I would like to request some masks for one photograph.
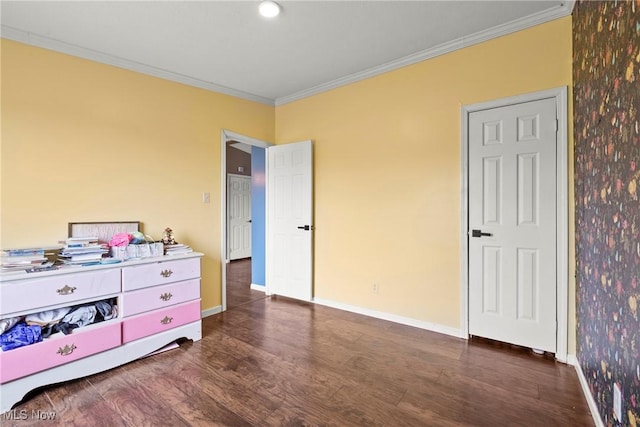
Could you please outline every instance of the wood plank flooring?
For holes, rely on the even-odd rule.
[[[226,265],[227,281],[227,309],[233,308],[246,303],[260,299],[265,298],[265,293],[263,292],[251,289],[252,278],[251,273],[251,258],[246,258],[232,261]]]
[[[15,409],[28,415],[27,420],[13,421],[0,416],[2,426],[52,425],[79,426],[300,426],[304,425],[373,426],[594,426],[573,366],[567,366],[516,347],[476,339],[468,341],[313,304],[302,303],[279,297],[265,297],[235,306],[223,313],[203,319],[203,339],[197,343],[183,342],[179,348],[136,361],[104,373],[50,387],[35,393]],[[32,411],[55,413],[54,421],[41,421],[31,418]]]

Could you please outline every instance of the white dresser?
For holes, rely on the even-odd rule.
[[[68,267],[40,273],[12,273],[0,275],[0,320],[54,309],[105,300],[117,300],[118,314],[115,318],[76,329],[68,335],[56,333],[38,343],[6,351],[0,351],[0,412],[5,412],[21,400],[30,390],[45,385],[78,378],[113,368],[146,355],[180,338],[198,340],[202,338],[200,296],[200,252],[127,261],[122,263],[87,267]]]

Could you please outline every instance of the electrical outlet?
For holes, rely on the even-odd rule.
[[[377,283],[373,283],[372,288],[372,292],[376,294],[380,293],[379,292],[379,284]]]
[[[210,203],[210,193],[208,192],[203,192],[202,195],[202,202],[205,203]]]
[[[615,418],[619,421],[622,421],[622,399],[620,387],[617,383],[614,383],[613,404],[613,409]]]

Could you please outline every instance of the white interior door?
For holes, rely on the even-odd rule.
[[[469,121],[469,334],[556,353],[556,153],[557,135],[556,104],[554,99],[545,99],[470,113]]]
[[[228,245],[228,259],[232,260],[251,257],[251,177],[247,176],[228,174],[227,183],[228,183],[227,194],[228,199],[227,203]]]
[[[312,167],[312,141],[294,143],[274,146],[267,148],[267,237],[266,266],[267,289],[269,293],[307,301],[311,301],[312,293],[313,194]]]

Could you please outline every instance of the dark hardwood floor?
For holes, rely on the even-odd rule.
[[[512,346],[479,340],[468,341],[322,306],[298,302],[279,297],[269,297],[243,303],[223,313],[203,319],[203,339],[198,342],[183,342],[179,348],[136,361],[104,373],[46,388],[15,408],[31,416],[32,411],[51,412],[56,416],[54,421],[38,421],[31,418],[16,423],[0,417],[1,425],[158,426],[260,425],[414,426],[594,426],[574,368]]]
[[[252,278],[251,273],[251,258],[246,258],[232,261],[226,265],[227,271],[227,309],[229,309],[253,301],[265,298],[265,293],[263,292],[251,289]]]

